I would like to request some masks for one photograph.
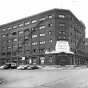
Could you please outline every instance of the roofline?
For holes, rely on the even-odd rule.
[[[47,13],[53,11],[64,11],[71,12],[69,13],[75,17],[77,21],[79,21],[80,24],[85,28],[86,28],[84,23],[75,16],[71,11],[67,9],[62,9],[54,8],[52,9],[38,13],[30,16],[26,17],[13,21],[11,21],[11,22],[0,25],[0,27],[6,26],[14,23],[19,22],[28,18],[34,17],[40,15],[45,14],[43,13]],[[80,23],[80,21],[81,21],[81,22]]]

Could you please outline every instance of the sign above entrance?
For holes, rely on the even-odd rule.
[[[56,43],[55,50],[49,51],[46,50],[45,53],[46,54],[59,53],[63,52],[73,54],[75,53],[71,51],[70,48],[68,41],[57,41]]]

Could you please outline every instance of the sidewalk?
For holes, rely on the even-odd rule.
[[[46,66],[41,69],[73,69],[84,68],[88,68],[86,65],[81,65],[83,66],[76,66],[78,67],[70,66],[66,66],[60,67],[62,66],[57,67],[51,66]]]

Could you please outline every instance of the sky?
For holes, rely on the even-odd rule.
[[[71,11],[76,17],[84,23],[86,27],[86,32],[85,30],[87,39],[88,37],[88,0],[0,0],[0,25],[2,25],[16,20],[30,16],[41,12],[49,10],[54,8],[63,9],[67,9]]]

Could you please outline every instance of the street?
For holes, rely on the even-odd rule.
[[[69,69],[45,69],[29,70],[20,70],[14,69],[4,70],[0,70],[0,80],[3,82],[0,84],[0,88],[20,88],[18,87],[22,88],[26,88],[24,87],[29,88],[88,88],[87,85],[88,87],[88,69],[86,66],[85,68],[81,68]]]

